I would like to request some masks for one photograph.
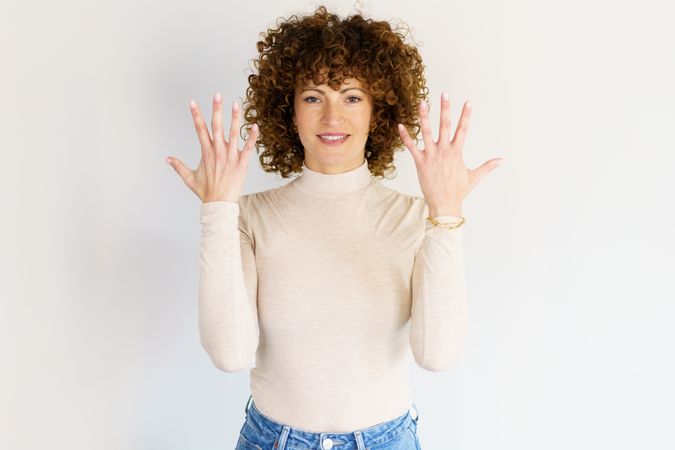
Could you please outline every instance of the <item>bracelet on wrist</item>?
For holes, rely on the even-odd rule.
[[[440,222],[433,217],[427,217],[427,221],[428,219],[434,227],[439,227],[445,229],[454,229],[458,228],[465,223],[465,217],[458,217],[459,220],[454,222]]]

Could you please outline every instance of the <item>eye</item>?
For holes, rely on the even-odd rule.
[[[316,103],[312,101],[310,101],[308,100],[313,99],[319,100],[318,99],[318,98],[314,96],[309,96],[305,98],[304,97],[304,101],[310,103]]]
[[[350,103],[357,103],[361,101],[361,98],[357,96],[351,96],[347,98],[350,99],[355,99],[355,101],[350,101]]]

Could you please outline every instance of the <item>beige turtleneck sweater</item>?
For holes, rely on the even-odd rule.
[[[349,432],[387,421],[404,414],[413,401],[409,385],[410,353],[418,366],[434,372],[447,369],[462,349],[467,330],[467,308],[462,245],[462,227],[450,230],[432,226],[426,219],[429,210],[423,198],[400,193],[384,186],[370,174],[366,160],[358,168],[338,174],[323,174],[303,166],[303,174],[281,187],[241,196],[237,202],[219,201],[201,203],[200,218],[202,226],[199,296],[199,331],[202,345],[218,369],[229,372],[250,368],[250,386],[255,404],[264,415],[289,426],[315,432]],[[441,222],[454,216],[436,216]]]

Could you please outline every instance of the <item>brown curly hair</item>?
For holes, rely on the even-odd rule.
[[[405,42],[408,25],[400,23],[394,30],[388,22],[365,19],[359,12],[343,20],[320,5],[311,16],[293,15],[265,33],[260,33],[261,41],[257,42],[258,58],[252,63],[259,73],[247,76],[249,84],[243,108],[246,126],[256,123],[260,129],[255,149],[265,148],[259,157],[264,172],[278,172],[284,179],[303,170],[304,150],[292,123],[295,88],[298,80],[312,80],[317,84],[326,83],[337,91],[345,78],[355,77],[365,83],[373,102],[371,130],[364,149],[370,172],[378,178],[394,170],[394,152],[403,145],[396,124],[402,123],[414,139],[419,134],[418,109],[420,102],[428,97],[422,59],[416,46]]]

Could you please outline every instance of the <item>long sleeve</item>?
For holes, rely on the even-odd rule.
[[[412,300],[410,342],[415,361],[421,367],[430,371],[440,371],[448,369],[463,348],[467,332],[468,310],[464,270],[462,228],[450,229],[435,227],[426,221],[424,235],[422,242],[415,255],[412,278]],[[454,216],[437,216],[438,221],[445,222]]]
[[[216,367],[227,372],[232,372],[242,370],[254,363],[259,337],[257,309],[257,276],[253,242],[245,218],[245,214],[240,212],[240,204],[232,201],[216,201],[201,204],[200,209],[201,234],[199,295],[198,310],[200,341]]]

